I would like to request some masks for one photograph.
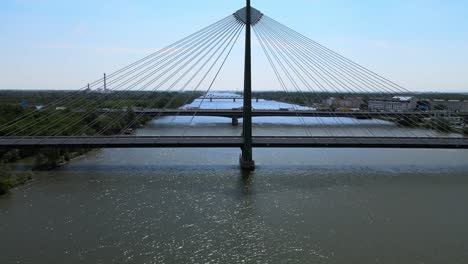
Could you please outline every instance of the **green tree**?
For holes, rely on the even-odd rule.
[[[7,193],[9,188],[9,186],[4,181],[0,180],[0,195],[3,195]]]
[[[19,150],[15,149],[16,150],[11,150],[6,152],[2,155],[1,160],[4,162],[13,162],[19,159],[20,159],[20,154]]]
[[[60,160],[61,154],[59,150],[55,149],[44,149],[37,155],[35,159],[33,168],[37,170],[45,170],[54,168],[58,166],[60,162]]]

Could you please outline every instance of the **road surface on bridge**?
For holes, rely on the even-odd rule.
[[[430,112],[333,112],[325,111],[303,110],[270,110],[254,109],[252,112],[252,116],[259,117],[271,116],[294,117],[337,117],[360,118],[364,119],[373,118],[382,118],[386,117],[395,118],[409,117],[426,118],[430,117],[434,114]],[[242,109],[150,109],[134,110],[137,115],[149,116],[153,117],[162,116],[206,116],[229,117],[235,117],[240,118],[244,115]],[[101,110],[102,114],[113,110]]]
[[[243,142],[242,137],[215,136],[187,137],[163,137],[151,136],[147,137],[119,136],[107,136],[105,137],[28,137],[0,138],[0,149],[36,148],[53,147],[105,148],[232,148],[242,147]],[[389,137],[253,137],[253,147],[264,148],[379,148],[404,148],[447,149],[468,149],[468,138],[443,138]]]

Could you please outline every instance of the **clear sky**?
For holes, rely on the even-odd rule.
[[[87,83],[100,78],[103,72],[112,72],[160,48],[170,44],[234,12],[246,3],[242,0],[206,0],[202,1],[176,0],[166,1],[146,0],[0,0],[0,55],[0,89],[78,89]],[[468,0],[395,0],[389,1],[359,0],[355,1],[345,0],[252,0],[252,5],[267,15],[413,91],[457,91],[468,92]],[[223,74],[237,77],[222,79],[216,87],[232,89],[232,83],[238,83],[236,67],[228,67]],[[257,50],[253,56],[257,73],[265,61]],[[259,89],[278,88],[277,82],[258,84]]]

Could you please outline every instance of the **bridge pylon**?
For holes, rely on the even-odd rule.
[[[240,157],[240,165],[243,170],[251,171],[255,170],[255,163],[253,159],[252,146],[252,91],[251,68],[251,9],[250,0],[246,0],[245,19],[246,28],[245,33],[245,63],[244,72],[243,115],[243,140],[242,153]]]

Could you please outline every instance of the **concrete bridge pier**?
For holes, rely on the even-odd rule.
[[[239,160],[240,166],[242,170],[247,171],[255,171],[256,165],[255,166],[255,161],[251,159],[245,159],[244,156],[246,154],[241,154]],[[244,153],[247,151],[243,148],[241,148],[242,152]],[[251,156],[251,153],[250,154]]]
[[[233,102],[236,102],[236,98],[233,98]]]
[[[237,126],[239,124],[238,117],[233,116],[232,119],[232,126]]]

